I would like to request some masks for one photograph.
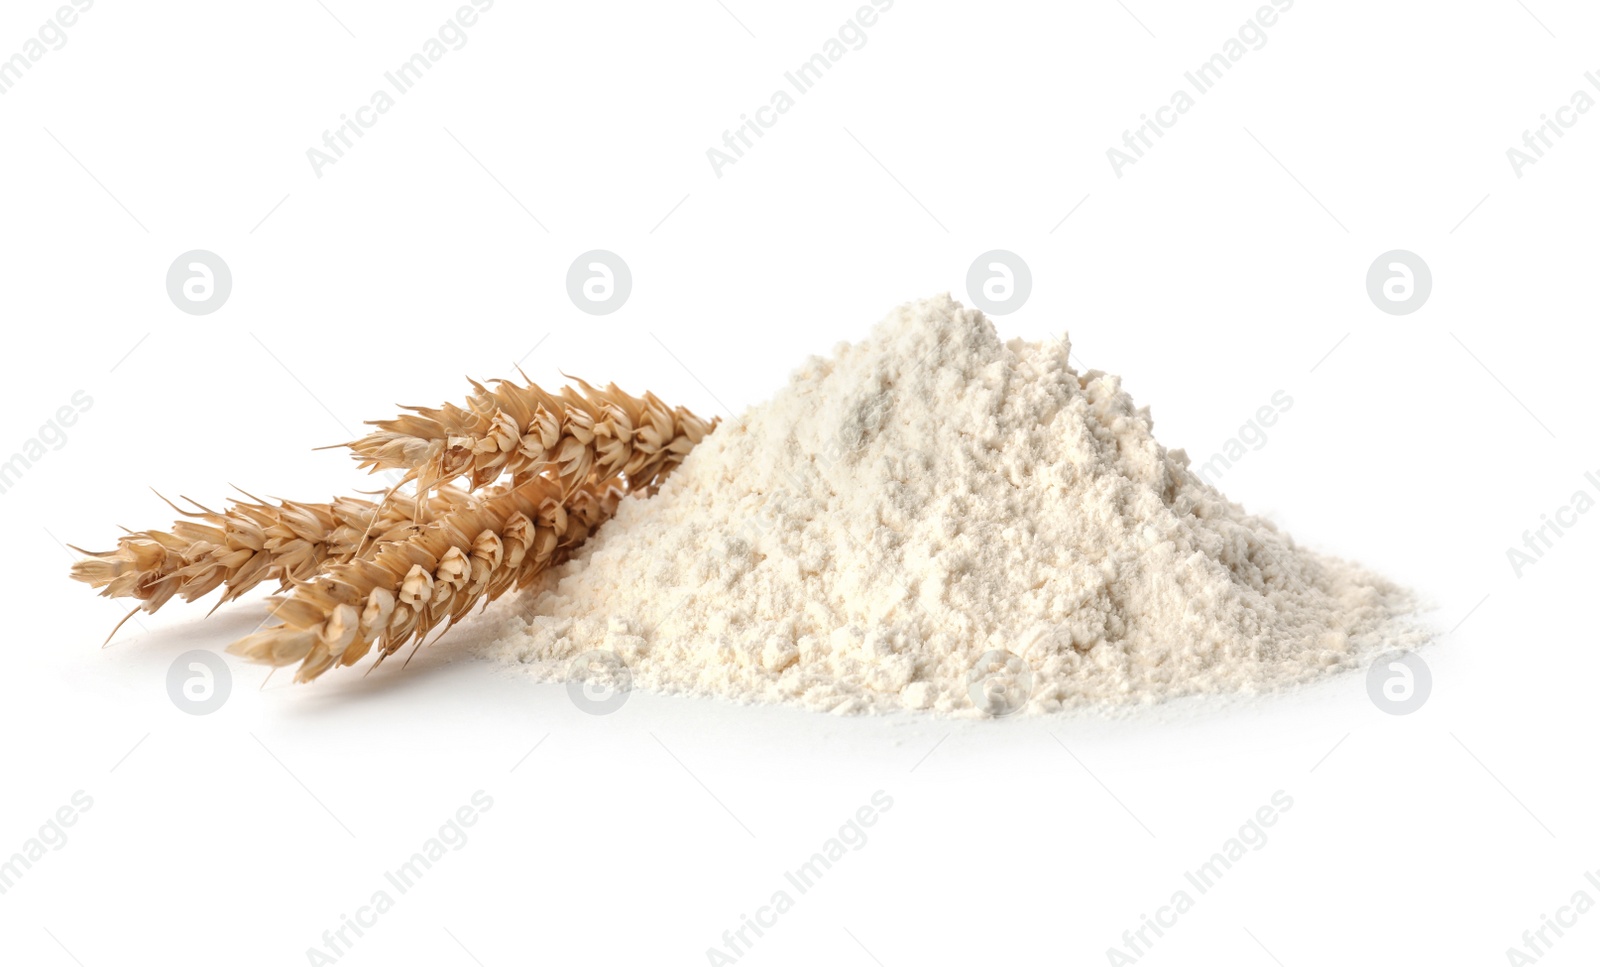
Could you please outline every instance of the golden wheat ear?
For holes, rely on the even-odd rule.
[[[627,492],[650,492],[716,425],[650,395],[632,397],[611,384],[600,390],[581,380],[553,395],[530,383],[495,382],[493,389],[472,380],[467,406],[411,407],[398,419],[375,422],[376,431],[347,445],[364,468],[401,471],[400,479],[375,501],[345,496],[326,503],[262,500],[248,494],[218,512],[190,500],[192,510],[169,503],[183,517],[169,530],[128,531],[110,551],[83,553],[70,575],[107,595],[140,602],[128,615],[156,611],[174,597],[191,602],[221,587],[220,606],[267,580],[277,580],[283,593],[269,601],[276,623],[232,644],[230,652],[276,667],[298,663],[297,680],[307,682],[336,664],[352,664],[378,644],[378,662],[437,627],[448,628],[479,604],[526,585],[571,554],[614,510]],[[415,483],[416,494],[394,499],[405,483]],[[450,485],[464,478],[466,490]]]
[[[269,602],[270,615],[279,621],[229,645],[229,653],[276,667],[298,663],[296,682],[310,681],[336,665],[353,665],[377,645],[377,664],[413,640],[419,644],[432,629],[450,627],[480,603],[492,601],[510,589],[525,587],[546,569],[564,560],[614,511],[623,493],[609,484],[587,484],[568,494],[558,481],[539,476],[498,495],[479,498],[436,517],[406,538],[379,543],[371,554],[326,568],[322,575]]]
[[[419,509],[412,501],[382,503],[343,496],[323,504],[292,501],[233,500],[224,512],[211,510],[186,497],[190,509],[166,502],[183,517],[168,530],[129,531],[111,551],[72,549],[85,556],[71,566],[70,577],[101,590],[102,597],[135,599],[141,603],[132,612],[154,613],[174,597],[191,603],[221,586],[220,607],[264,581],[277,580],[283,589],[310,578],[329,565],[355,558],[369,530],[379,541],[400,539],[411,535],[434,516],[467,504],[471,498],[460,489],[442,488]]]
[[[621,482],[630,492],[651,488],[717,425],[681,407],[669,407],[651,393],[636,398],[612,384],[601,390],[581,380],[554,395],[529,381],[522,384],[496,379],[492,388],[469,378],[473,391],[463,406],[448,404],[437,408],[401,407],[408,412],[394,419],[368,422],[376,431],[346,444],[361,467],[372,472],[397,469],[423,493],[462,477],[468,490],[476,490],[508,474],[519,483],[544,475],[559,480],[568,494],[587,483]]]

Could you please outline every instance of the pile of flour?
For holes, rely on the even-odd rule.
[[[1148,410],[1136,408],[1115,375],[1073,371],[1066,342],[1003,342],[985,316],[944,296],[902,306],[878,324],[866,341],[808,361],[776,397],[723,424],[691,453],[654,497],[628,499],[576,557],[532,590],[488,651],[551,679],[566,679],[573,659],[590,651],[626,666],[635,688],[785,704],[841,713],[918,709],[972,715],[1142,702],[1186,694],[1250,692],[1297,682],[1357,663],[1378,649],[1419,643],[1408,592],[1354,565],[1305,550],[1269,522],[1249,515],[1189,471],[1187,455],[1157,443]]]

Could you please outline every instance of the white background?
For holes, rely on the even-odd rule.
[[[0,858],[21,847],[79,789],[94,800],[67,838],[0,896],[1,959],[38,964],[300,964],[478,789],[494,799],[478,826],[338,962],[352,964],[699,963],[878,789],[894,800],[869,837],[757,942],[746,964],[1098,963],[1279,789],[1294,807],[1141,961],[1153,964],[1494,964],[1582,888],[1600,861],[1592,751],[1597,636],[1590,614],[1600,514],[1589,514],[1519,579],[1505,553],[1600,471],[1593,403],[1597,110],[1517,178],[1505,152],[1600,70],[1600,12],[1574,1],[1298,2],[1144,159],[1115,176],[1105,154],[1254,13],[1243,2],[899,3],[742,159],[716,177],[705,153],[851,17],[856,3],[499,4],[337,164],[315,175],[305,153],[451,17],[452,2],[295,1],[250,9],[196,2],[96,5],[0,99],[0,259],[6,344],[0,455],[19,449],[79,389],[94,404],[0,499],[10,631],[0,693]],[[372,485],[332,445],[403,404],[460,399],[465,376],[610,379],[715,416],[767,398],[804,356],[859,337],[896,302],[963,287],[971,260],[994,247],[1018,252],[1033,268],[1032,298],[996,324],[1009,337],[1069,332],[1082,365],[1122,374],[1166,444],[1206,459],[1279,389],[1295,406],[1219,484],[1314,547],[1354,557],[1419,589],[1438,605],[1431,699],[1405,718],[1375,709],[1360,675],[1239,706],[1172,709],[1127,720],[858,720],[637,695],[614,716],[583,715],[559,688],[506,676],[462,654],[471,629],[368,677],[341,671],[301,688],[230,659],[235,691],[218,713],[194,718],[167,699],[166,668],[189,648],[219,649],[259,621],[260,600],[142,615],[99,651],[122,608],[65,579],[72,545],[110,547],[119,527],[165,527],[173,515],[147,488],[217,504],[239,487],[309,500]],[[612,316],[579,313],[564,289],[568,264],[594,247],[619,252],[633,269],[632,298]],[[214,315],[180,314],[163,287],[172,260],[193,248],[218,252],[233,269],[232,298]],[[1399,247],[1428,260],[1435,288],[1420,312],[1392,317],[1368,300],[1363,279],[1376,255]],[[0,9],[0,57],[20,51],[55,5],[17,0]],[[1588,913],[1541,963],[1580,964],[1600,954],[1600,913]]]

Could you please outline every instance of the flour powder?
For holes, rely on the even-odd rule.
[[[596,650],[627,667],[634,687],[847,713],[913,709],[965,715],[1047,712],[1080,705],[1142,703],[1185,694],[1251,692],[1299,682],[1357,663],[1378,649],[1419,643],[1408,592],[1355,565],[1305,550],[1268,521],[1250,515],[1189,471],[1187,455],[1156,442],[1149,411],[1135,406],[1115,375],[1073,370],[1066,341],[1003,342],[988,319],[944,296],[902,306],[878,324],[867,340],[805,363],[780,394],[721,426],[693,451],[654,497],[627,500],[575,558],[532,590],[488,651],[550,679],[564,679],[574,658]]]

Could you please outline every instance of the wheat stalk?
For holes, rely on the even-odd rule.
[[[190,603],[221,587],[225,588],[217,606],[235,599],[263,581],[278,580],[283,589],[313,576],[326,565],[351,559],[369,532],[380,541],[397,540],[416,532],[421,520],[464,506],[471,498],[463,491],[447,487],[435,493],[420,510],[415,502],[376,502],[342,496],[327,503],[238,501],[219,513],[190,500],[196,511],[168,504],[187,519],[177,521],[170,531],[148,530],[126,533],[111,551],[94,552],[73,548],[86,556],[72,565],[70,576],[101,590],[101,596],[141,600],[139,609],[152,614],[175,596]]]
[[[337,664],[350,666],[378,644],[378,664],[413,638],[418,642],[439,624],[453,625],[481,601],[492,601],[514,587],[523,588],[548,567],[560,562],[612,513],[624,493],[608,484],[587,484],[570,491],[558,480],[535,476],[504,493],[478,499],[433,519],[407,538],[380,543],[370,554],[330,566],[319,577],[298,585],[290,595],[270,598],[269,609],[279,623],[230,644],[228,652],[276,667],[299,663],[295,681],[310,681]]]
[[[545,474],[560,481],[566,494],[582,484],[622,480],[630,492],[651,488],[715,427],[684,408],[672,408],[650,393],[635,398],[611,384],[601,391],[581,380],[553,395],[534,384],[520,385],[497,379],[492,389],[469,379],[474,391],[463,407],[448,403],[441,408],[401,407],[411,412],[394,420],[369,421],[378,430],[347,444],[362,468],[404,470],[403,482],[415,481],[419,494],[463,476],[473,491],[509,473],[517,484]]]
[[[101,589],[104,596],[138,598],[141,611],[154,612],[175,596],[191,602],[222,586],[221,605],[269,578],[293,592],[268,599],[276,623],[230,645],[230,652],[276,667],[299,662],[296,680],[309,682],[336,664],[351,665],[378,644],[378,663],[408,642],[462,619],[474,606],[526,585],[571,554],[612,513],[626,492],[650,492],[714,426],[685,409],[669,407],[651,393],[636,398],[609,384],[603,391],[582,381],[555,394],[500,379],[493,390],[475,381],[465,407],[413,408],[399,419],[373,422],[378,431],[348,444],[363,468],[403,470],[403,478],[378,502],[339,497],[328,504],[237,502],[219,514],[195,503],[170,530],[129,532],[111,552],[90,552],[72,568],[72,577]],[[390,500],[408,481],[416,484],[416,500]],[[466,491],[447,485],[465,477]]]

